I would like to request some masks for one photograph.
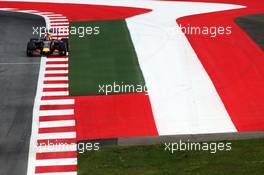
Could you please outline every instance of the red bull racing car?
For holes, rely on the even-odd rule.
[[[27,50],[26,52],[28,57],[35,56],[43,56],[58,55],[60,56],[67,55],[68,49],[68,40],[67,38],[57,39],[52,39],[48,37],[43,37],[45,38],[32,38],[27,44]]]

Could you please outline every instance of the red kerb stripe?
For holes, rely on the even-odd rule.
[[[43,82],[45,83],[43,84],[68,84],[68,80],[47,80]]]
[[[36,158],[37,160],[46,159],[52,159],[67,158],[77,158],[77,153],[74,151],[71,151],[67,152],[57,152],[53,153],[55,152],[47,153],[37,153]]]
[[[64,115],[62,116],[41,116],[39,119],[40,122],[49,121],[65,120],[73,120],[76,118],[72,115]]]
[[[66,88],[43,88],[43,92],[48,92],[61,91],[67,91],[70,89]]]
[[[76,131],[76,127],[75,126],[71,126],[69,127],[60,127],[46,128],[39,128],[39,133],[45,133],[60,132],[65,132]]]
[[[61,166],[40,166],[36,167],[35,172],[36,173],[41,173],[56,172],[66,172],[77,171],[77,166],[75,165],[63,165]]]

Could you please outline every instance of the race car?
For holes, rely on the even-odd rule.
[[[61,40],[57,39],[36,38],[32,38],[27,44],[27,50],[26,52],[28,57],[35,56],[45,56],[54,55],[58,55],[62,56],[67,54],[68,50],[68,40],[67,38],[59,39]]]

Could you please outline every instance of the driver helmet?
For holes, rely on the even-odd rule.
[[[47,32],[44,37],[45,40],[47,41],[51,41],[52,39],[52,38],[51,34]]]

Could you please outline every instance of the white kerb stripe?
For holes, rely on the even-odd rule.
[[[46,70],[45,73],[48,74],[65,74],[66,73],[67,75],[68,71],[69,70]]]
[[[56,172],[54,173],[37,173],[34,175],[77,175],[77,172]]]
[[[46,68],[61,68],[64,67],[62,68],[68,67],[68,64],[48,64],[47,63]]]
[[[40,122],[39,124],[39,128],[49,128],[58,127],[75,126],[75,120],[61,120],[59,121],[54,121]]]
[[[60,100],[41,100],[40,104],[43,105],[61,105],[74,104],[74,99],[60,99],[62,100],[58,99]]]
[[[43,92],[42,95],[45,96],[68,96],[69,95],[69,91],[55,91],[53,92]]]
[[[52,26],[52,28],[57,29],[59,29],[64,30],[69,28],[69,25],[62,25],[58,26]]]
[[[57,133],[44,133],[44,134],[42,133],[38,135],[38,139],[40,140],[51,139],[75,139],[76,137],[76,132],[59,132]]]
[[[67,37],[57,37],[57,39],[69,38],[69,36],[65,36]]]
[[[66,18],[64,19],[50,19],[51,22],[61,22],[59,21],[64,22],[68,22],[68,19]]]
[[[37,13],[39,12],[35,10],[34,10],[20,10],[17,12],[26,13],[34,13],[32,14]]]
[[[61,35],[69,35],[70,33],[68,31],[60,30],[56,33],[58,34]]]
[[[17,9],[13,8],[0,8],[0,10],[7,11],[17,11]]]
[[[48,18],[50,18],[63,19],[68,19],[64,16],[56,16],[52,17],[52,16]]]
[[[46,88],[67,88],[70,86],[67,84],[44,84],[43,87]]]
[[[39,112],[39,116],[51,116],[66,115],[72,115],[74,114],[74,110],[72,109],[67,109],[63,110],[40,110]]]
[[[66,23],[63,22],[61,23],[51,23],[51,25],[69,25],[69,22],[64,22]]]
[[[68,61],[68,58],[49,58],[45,60],[48,62],[59,62],[62,61],[60,62]]]
[[[37,160],[36,162],[36,166],[53,166],[68,165],[77,165],[77,158],[64,158],[62,159],[47,159]]]
[[[54,16],[55,17],[59,17],[64,15],[61,14],[47,14],[49,15],[44,15],[42,16],[46,16],[50,18]]]
[[[42,16],[54,15],[52,12],[41,12],[37,13],[34,13]]]
[[[75,144],[69,144],[67,145],[52,145],[38,146],[37,148],[37,152],[39,153],[54,152],[62,152],[77,151],[77,145]]]
[[[44,79],[45,81],[56,80],[68,80],[68,76],[64,76],[62,77],[45,77]]]
[[[58,37],[68,37],[69,35],[69,33],[60,32],[58,33],[53,34],[53,36]]]

